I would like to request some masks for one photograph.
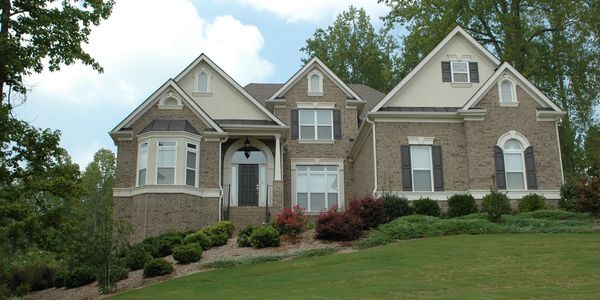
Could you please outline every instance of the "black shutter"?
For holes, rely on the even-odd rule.
[[[442,72],[442,81],[445,82],[450,82],[452,81],[451,66],[449,61],[443,61],[441,62]]]
[[[341,140],[342,136],[341,127],[341,114],[340,110],[333,110],[333,124],[334,128],[333,129],[334,135],[334,139],[337,140]]]
[[[534,147],[530,146],[524,151],[525,162],[525,166],[527,182],[527,188],[531,190],[538,190],[536,171],[534,153],[533,148]]]
[[[505,173],[504,159],[503,154],[503,150],[498,146],[494,146],[494,156],[496,173],[496,185],[499,190],[505,190],[507,189]]]
[[[443,172],[442,154],[440,145],[432,145],[432,161],[433,165],[434,191],[444,191]]]
[[[470,78],[470,82],[475,83],[479,83],[478,66],[477,62],[469,62],[469,68]]]
[[[291,128],[290,139],[295,140],[299,139],[298,138],[299,130],[298,123],[298,110],[296,109],[292,109],[291,112]]]
[[[411,165],[410,150],[410,146],[406,145],[401,145],[401,158],[402,178],[402,182],[403,190],[406,191],[412,191],[412,182]]]

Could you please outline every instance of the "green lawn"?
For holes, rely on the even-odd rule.
[[[192,275],[118,295],[116,299],[338,299],[438,298],[453,299],[521,299],[526,298],[563,299],[591,299],[600,297],[600,234],[499,234],[495,235],[464,235],[439,237],[406,241],[347,254],[305,258],[233,267]]]

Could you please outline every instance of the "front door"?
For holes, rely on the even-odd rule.
[[[239,164],[239,173],[238,202],[240,206],[258,206],[258,190],[259,166],[256,164]]]

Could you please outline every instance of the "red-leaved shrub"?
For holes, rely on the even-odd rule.
[[[331,209],[321,213],[318,218],[316,225],[315,224],[316,238],[318,239],[336,241],[349,241],[357,239],[361,236],[363,224],[359,217],[349,212],[338,212],[336,208]]]
[[[582,212],[588,212],[598,216],[600,216],[600,175],[593,178],[586,178],[581,181],[578,188],[579,193],[575,201],[575,209]]]
[[[366,197],[351,200],[349,203],[348,210],[351,214],[358,216],[361,220],[363,224],[363,229],[375,228],[379,225],[384,223],[387,221],[387,217],[385,209],[385,204],[383,198],[374,198],[371,196],[364,196]]]
[[[304,214],[304,209],[296,205],[293,209],[289,208],[285,208],[276,215],[275,222],[276,229],[283,235],[287,235],[291,237],[295,237],[305,230],[308,222],[307,218]]]

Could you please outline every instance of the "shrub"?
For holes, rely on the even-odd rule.
[[[157,258],[156,258],[149,261],[144,265],[143,274],[146,277],[152,277],[159,276],[172,273],[173,271],[173,267],[171,263],[163,259]]]
[[[257,228],[253,230],[250,236],[250,242],[253,248],[258,248],[275,247],[279,246],[280,240],[279,233],[276,229],[271,226],[262,226]]]
[[[202,255],[202,250],[201,246],[195,243],[190,243],[192,244],[181,245],[174,248],[173,253],[173,258],[180,263],[184,264],[199,261]]]
[[[44,262],[37,262],[32,264],[13,268],[6,276],[6,280],[10,289],[14,291],[21,286],[22,291],[25,291],[25,286],[27,292],[32,291],[36,291],[46,289],[54,286],[55,277],[57,272],[55,268]]]
[[[315,226],[316,238],[324,240],[341,241],[350,241],[361,237],[363,225],[361,219],[357,216],[348,212],[338,212],[337,209],[331,209],[320,214]]]
[[[463,194],[455,194],[451,196],[448,200],[448,217],[458,217],[471,214],[477,212],[477,206],[474,197],[468,193]]]
[[[384,205],[384,201],[380,198],[376,199],[371,196],[367,196],[357,199],[351,200],[348,207],[348,212],[360,218],[363,224],[363,229],[375,228],[379,225],[386,222],[387,218]]]
[[[586,213],[582,213],[566,211],[562,210],[540,210],[531,212],[518,214],[521,216],[532,218],[546,219],[551,220],[585,220],[590,218],[590,214]]]
[[[181,233],[175,232],[171,232],[155,237],[148,238],[143,241],[147,248],[150,252],[153,257],[158,258],[167,256],[172,254],[172,249],[176,246],[182,244],[182,240]]]
[[[252,225],[247,225],[246,227],[239,231],[238,236],[237,243],[239,247],[249,247],[253,246],[251,244],[250,237],[252,233],[256,227]]]
[[[427,198],[421,198],[421,199],[413,201],[413,204],[415,211],[416,214],[432,216],[436,217],[440,216],[440,208],[437,202],[431,199]]]
[[[134,270],[142,269],[145,263],[153,258],[151,254],[145,249],[142,244],[137,244],[127,249],[124,255],[124,260],[125,264],[129,269]]]
[[[519,212],[530,212],[538,210],[542,210],[546,209],[546,198],[543,196],[536,194],[532,193],[525,196],[519,201],[518,208]]]
[[[215,247],[226,245],[228,241],[228,235],[224,233],[217,233],[219,234],[214,234],[210,236],[212,246]]]
[[[111,267],[110,272],[106,274],[102,273],[102,272],[98,274],[97,278],[101,289],[105,292],[111,291],[110,287],[114,283],[128,278],[129,274],[129,270],[122,261],[114,261]]]
[[[578,186],[576,183],[571,182],[567,182],[561,187],[560,192],[561,197],[558,202],[559,208],[570,211],[575,209],[574,206],[575,201],[579,195]]]
[[[511,212],[511,209],[508,197],[505,193],[502,193],[494,189],[492,189],[488,194],[483,197],[482,206],[483,212],[487,213],[489,220],[497,223],[501,221],[502,214],[507,214]]]
[[[305,230],[308,222],[307,218],[304,214],[304,210],[297,205],[293,209],[289,208],[285,208],[276,215],[275,221],[273,226],[280,234],[287,235],[291,237],[295,237]]]
[[[396,195],[383,195],[384,208],[387,216],[390,221],[399,217],[410,215],[414,213],[414,209],[410,205],[407,199],[403,197],[400,197]]]
[[[96,281],[96,273],[94,269],[90,267],[85,266],[81,266],[74,269],[67,273],[64,279],[64,284],[66,288],[73,288],[83,286],[91,283]]]
[[[231,238],[232,237],[234,232],[235,232],[235,225],[230,221],[219,221],[216,226],[219,231],[226,233],[229,238]]]
[[[579,194],[574,204],[576,210],[582,212],[588,212],[595,215],[600,215],[600,175],[595,176],[597,177],[591,178],[586,178],[582,180],[578,187]]]
[[[198,231],[187,235],[184,239],[184,244],[193,244],[191,243],[197,244],[204,250],[209,250],[212,246],[212,242],[211,238],[201,231]]]

